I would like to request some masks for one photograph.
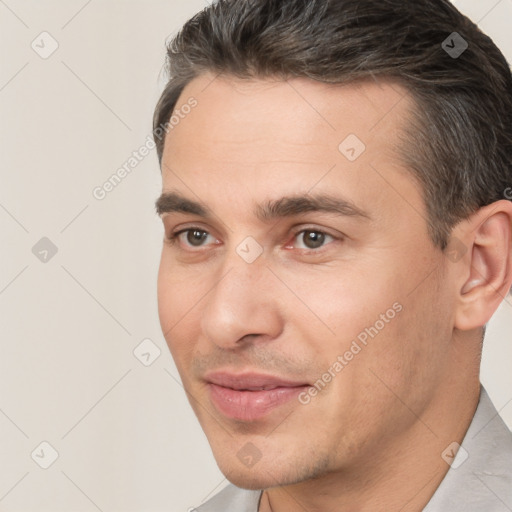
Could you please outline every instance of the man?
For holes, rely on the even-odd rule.
[[[163,192],[156,205],[166,230],[159,277],[159,311],[162,328],[192,406],[206,434],[220,469],[233,484],[196,510],[201,512],[512,511],[512,437],[478,382],[484,328],[512,285],[512,203],[508,200],[512,184],[512,78],[508,64],[491,40],[446,0],[219,0],[189,21],[168,48],[170,79],[157,106],[154,125],[163,178]]]

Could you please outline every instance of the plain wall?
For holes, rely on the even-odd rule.
[[[160,73],[164,61],[165,41],[191,15],[208,4],[203,0],[67,0],[6,0],[0,2],[0,229],[1,237],[0,294],[1,355],[0,362],[0,511],[187,511],[227,483],[213,460],[209,446],[188,404],[159,327],[156,299],[156,277],[163,229],[153,207],[161,185],[155,150],[135,166],[128,175],[100,201],[92,194],[149,139],[153,107],[164,84]],[[508,425],[512,427],[512,343],[512,298],[508,296],[488,328],[481,378]],[[512,62],[512,0],[458,0],[457,6],[482,26]],[[147,367],[134,355],[134,348],[147,339],[141,350],[157,358]],[[40,443],[48,442],[59,456],[47,470],[40,467],[52,461],[52,449]],[[41,58],[57,44],[59,48],[47,58]]]

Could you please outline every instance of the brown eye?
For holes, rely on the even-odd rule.
[[[312,230],[305,230],[297,234],[297,242],[296,247],[300,249],[317,249],[322,247],[328,242],[329,242],[335,239],[327,234],[320,231]]]
[[[325,240],[325,234],[323,233],[312,231],[305,231],[302,236],[303,241],[305,246],[311,249],[315,249],[320,247],[324,244]]]
[[[182,233],[186,235],[186,242],[190,245],[196,247],[203,245],[207,238],[209,234],[205,231],[200,230],[196,229],[192,229]]]

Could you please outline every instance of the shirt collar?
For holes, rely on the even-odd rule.
[[[512,512],[512,434],[504,423],[485,390],[481,386],[478,406],[469,428],[455,457],[451,461],[449,450],[442,453],[451,466],[440,485],[423,512],[457,511],[470,512]]]

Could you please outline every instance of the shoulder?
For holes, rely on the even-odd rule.
[[[500,512],[504,510],[512,510],[512,434],[500,416],[486,392],[481,388],[480,400],[472,422],[456,455],[450,464],[450,468],[424,512],[435,512],[443,510],[470,512]]]
[[[261,491],[253,491],[242,489],[230,484],[212,498],[202,505],[197,508],[193,509],[193,512],[257,512]]]

